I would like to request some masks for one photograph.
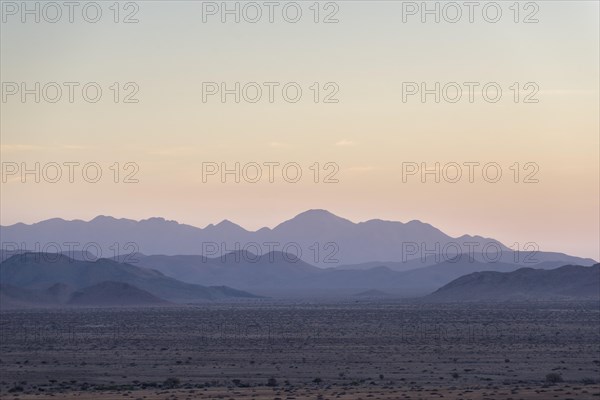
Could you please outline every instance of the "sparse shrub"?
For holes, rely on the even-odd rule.
[[[174,377],[169,377],[171,378],[167,378],[163,383],[163,387],[168,388],[173,388],[179,385],[180,384],[180,380],[178,378]]]
[[[277,385],[277,380],[274,378],[269,378],[267,382],[267,386],[272,387],[278,386]]]
[[[455,379],[457,379],[461,376],[456,372],[454,372],[453,374],[452,372],[452,377]]]
[[[321,383],[322,383],[322,379],[317,377],[317,378],[314,379],[313,382],[318,384]]]
[[[558,373],[553,373],[555,372],[551,373],[548,373],[545,377],[546,382],[551,383],[558,383],[563,381],[563,380],[562,376]]]
[[[13,386],[12,388],[8,390],[9,393],[22,392],[24,391],[24,388],[22,386],[16,385],[18,386]]]

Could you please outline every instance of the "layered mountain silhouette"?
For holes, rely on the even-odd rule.
[[[589,267],[570,265],[551,270],[543,270],[528,268],[522,268],[512,272],[505,273],[489,271],[472,273],[456,279],[437,290],[426,298],[426,300],[447,302],[484,301],[548,300],[600,300],[600,264]]]
[[[54,251],[43,249],[50,243],[58,243],[65,252],[69,243],[77,243],[80,247],[74,247],[79,256],[69,252],[68,257],[80,258],[87,254],[92,259],[99,257],[109,258],[137,252],[145,254],[223,256],[231,252],[246,251],[261,255],[276,251],[293,254],[310,264],[322,267],[338,267],[345,265],[344,269],[367,269],[376,266],[386,266],[395,270],[404,270],[437,264],[464,253],[481,262],[495,261],[530,266],[543,262],[550,262],[559,265],[570,264],[591,265],[596,261],[558,253],[538,252],[524,252],[516,253],[494,239],[467,235],[456,238],[451,237],[433,226],[419,221],[399,222],[375,219],[364,222],[355,223],[324,210],[308,210],[272,228],[262,228],[256,231],[249,231],[227,220],[215,225],[199,228],[159,218],[155,218],[139,221],[100,216],[88,222],[79,220],[68,221],[56,218],[29,225],[20,223],[1,227],[3,258],[12,255],[19,249],[33,251]],[[348,268],[349,264],[360,264],[355,268]],[[102,249],[102,254],[95,254],[98,248]],[[95,246],[83,249],[89,243]],[[134,257],[127,262],[136,262]]]
[[[100,259],[94,262],[74,260],[64,255],[40,253],[27,253],[13,256],[0,264],[1,305],[26,303],[41,304],[107,305],[116,299],[121,299],[123,305],[144,304],[166,302],[183,303],[232,298],[251,298],[256,296],[249,293],[224,286],[206,286],[182,282],[151,269],[135,266],[106,259]]]
[[[600,263],[590,267],[570,265],[548,270],[525,268],[515,264],[468,262],[443,263],[406,271],[395,271],[383,266],[366,269],[323,269],[308,264],[288,254],[275,252],[260,256],[245,252],[234,252],[218,258],[209,258],[201,256],[140,256],[140,264],[135,266],[113,260],[101,259],[94,262],[75,260],[60,254],[27,253],[13,256],[0,264],[0,308],[62,306],[112,307],[119,306],[156,306],[174,303],[191,303],[201,301],[257,297],[249,292],[276,297],[351,296],[362,298],[411,297],[425,296],[427,301],[492,301],[527,300],[600,299]]]
[[[358,293],[385,293],[391,296],[424,296],[474,273],[511,274],[525,267],[550,270],[566,265],[592,266],[596,261],[552,252],[515,252],[493,239],[466,235],[454,238],[428,224],[417,221],[401,222],[377,220],[355,223],[324,210],[309,210],[272,228],[249,231],[227,220],[201,228],[157,218],[139,221],[100,216],[89,221],[53,219],[29,225],[22,224],[0,227],[2,246],[0,270],[0,298],[5,304],[96,305],[147,305],[251,297],[255,295],[306,297],[317,295],[338,296],[354,296]],[[59,254],[40,252],[47,247]],[[528,275],[515,275],[526,280]]]
[[[153,256],[135,255],[140,261],[135,265],[162,272],[165,275],[185,282],[209,285],[223,284],[267,296],[288,296],[301,297],[315,295],[350,295],[362,291],[377,290],[400,296],[416,296],[425,295],[463,275],[478,271],[493,271],[510,272],[522,267],[516,264],[498,263],[486,263],[470,260],[465,256],[458,262],[446,262],[405,271],[395,271],[384,265],[367,268],[318,268],[288,254],[275,252],[260,256],[247,252],[232,252],[223,257],[211,258],[200,256]],[[542,265],[551,269],[553,264]]]

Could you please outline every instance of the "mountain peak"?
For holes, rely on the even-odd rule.
[[[335,225],[339,226],[342,225],[347,226],[354,225],[354,223],[348,220],[335,215],[327,210],[319,209],[311,209],[297,215],[293,218],[282,223],[276,226],[273,230],[281,230],[286,228],[292,228],[299,229],[305,232],[310,229],[330,228]]]
[[[342,221],[352,223],[352,222],[344,218],[338,216],[326,210],[322,209],[311,209],[301,213],[297,215],[289,221],[337,221],[341,222]]]
[[[151,217],[147,219],[146,220],[146,221],[151,222],[167,222],[165,218],[161,217]],[[170,220],[169,222],[171,222]]]
[[[222,220],[222,221],[215,225],[216,224],[211,224],[207,225],[205,229],[214,230],[214,229],[232,231],[240,231],[247,232],[245,229],[227,219]]]
[[[103,215],[99,215],[88,221],[90,222],[94,222],[115,221],[116,219],[115,217]]]
[[[222,221],[215,225],[215,226],[220,227],[230,227],[234,226],[238,227],[238,225],[227,219],[223,219]]]
[[[307,216],[321,216],[319,217],[331,216],[339,218],[341,217],[338,217],[332,213],[324,209],[310,209],[308,210],[303,212],[297,215],[296,216],[295,218]]]

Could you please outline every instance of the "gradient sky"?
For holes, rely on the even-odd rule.
[[[105,175],[99,183],[91,184],[76,176],[76,183],[23,183],[13,177],[1,185],[1,225],[36,222],[47,218],[90,219],[99,214],[138,219],[160,216],[201,227],[227,218],[250,230],[275,224],[309,208],[322,208],[355,221],[377,218],[404,221],[416,219],[429,223],[452,235],[477,234],[496,238],[506,244],[536,242],[543,251],[557,251],[600,259],[599,248],[599,7],[596,1],[539,1],[538,24],[514,23],[507,2],[502,2],[504,15],[497,24],[486,23],[476,11],[474,23],[420,23],[417,15],[403,24],[401,1],[339,1],[338,24],[315,24],[308,13],[311,2],[302,2],[304,14],[300,23],[288,24],[277,13],[275,23],[220,23],[216,16],[203,23],[201,2],[144,1],[139,3],[138,24],[115,24],[107,13],[98,24],[85,23],[76,13],[76,23],[22,23],[14,16],[1,25],[1,82],[98,82],[105,91],[100,102],[90,105],[77,96],[75,103],[21,103],[16,96],[1,104],[1,155],[3,163],[99,162]],[[278,94],[275,103],[202,102],[202,82],[298,82],[304,90],[301,102],[286,104]],[[301,164],[304,178],[292,185],[277,177],[276,183],[222,183],[216,177],[202,183],[202,162],[273,162]],[[499,82],[504,95],[497,104],[486,103],[477,91],[475,102],[402,102],[402,82]],[[474,183],[421,182],[416,176],[402,182],[402,163],[498,162],[504,175],[499,183],[487,183],[478,173]],[[140,87],[137,104],[113,103],[108,88],[113,82],[134,82]],[[334,82],[340,87],[337,104],[313,103],[309,89],[313,82]],[[113,183],[108,167],[115,162],[139,164],[138,184]],[[539,87],[537,104],[513,103],[509,85],[534,81]],[[309,167],[316,162],[339,164],[338,183],[313,183]],[[539,183],[513,183],[510,165],[537,163]]]

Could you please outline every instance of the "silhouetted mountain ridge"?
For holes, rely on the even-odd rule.
[[[56,218],[29,225],[21,224],[0,227],[4,249],[24,243],[24,248],[34,251],[40,251],[36,244],[79,242],[80,249],[87,243],[97,244],[104,251],[98,257],[112,257],[137,251],[146,254],[181,255],[204,255],[211,257],[245,249],[261,254],[276,251],[291,252],[286,246],[290,245],[300,250],[297,255],[306,262],[321,267],[330,267],[352,264],[368,263],[377,260],[406,263],[421,258],[431,249],[448,257],[458,253],[467,253],[467,242],[473,242],[477,244],[474,258],[478,261],[487,261],[481,252],[484,247],[489,246],[502,252],[499,262],[523,264],[526,252],[520,252],[516,262],[514,252],[494,239],[467,235],[453,238],[429,224],[414,220],[405,223],[376,219],[355,223],[325,210],[308,210],[272,228],[262,228],[255,231],[249,231],[228,220],[201,228],[156,217],[140,221],[106,216],[99,216],[88,222],[78,220],[68,221]],[[557,253],[538,252],[534,257],[540,262],[556,261],[565,264],[591,265],[596,261]],[[256,244],[260,246],[259,252],[249,248]],[[433,264],[437,262],[421,262],[422,266]],[[267,243],[275,243],[275,247],[271,249]]]

